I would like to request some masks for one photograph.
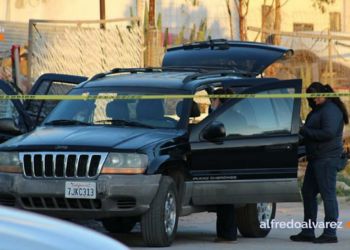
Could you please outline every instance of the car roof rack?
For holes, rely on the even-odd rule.
[[[188,75],[185,79],[184,77],[183,83],[185,83],[185,84],[193,80],[195,80],[201,77],[209,76],[213,76],[218,75],[223,76],[232,75],[243,74],[243,72],[237,72],[233,70],[216,70],[214,71],[210,71],[201,73],[197,73],[190,75]],[[246,71],[245,73],[247,73]]]
[[[219,47],[219,49],[225,50],[229,49],[228,40],[226,39],[212,39],[205,41],[195,42],[188,44],[184,44],[182,45],[184,49],[203,48],[209,48],[214,49],[215,45]],[[225,44],[222,44],[223,43]]]
[[[101,73],[99,73],[93,76],[89,81],[93,81],[104,77],[112,74],[125,73],[139,73],[158,72],[172,71],[191,72],[195,72],[204,73],[210,71],[208,70],[212,70],[223,69],[219,67],[205,67],[197,66],[199,67],[193,66],[169,66],[167,67],[156,67],[136,68],[115,68],[109,71]]]

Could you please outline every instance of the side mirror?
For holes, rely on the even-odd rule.
[[[0,132],[8,133],[13,134],[21,134],[25,132],[20,128],[18,127],[17,126],[15,122],[14,119],[10,118],[0,118]]]
[[[210,139],[221,138],[226,136],[226,132],[224,124],[218,121],[213,121],[215,122],[211,123],[209,127],[203,131],[203,138],[206,139]]]

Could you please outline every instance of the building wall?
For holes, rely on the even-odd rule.
[[[95,20],[100,18],[99,5],[99,0],[0,0],[0,21],[27,22],[31,19],[64,20]],[[220,3],[210,0],[199,0],[199,5],[193,6],[190,1],[180,0],[156,0],[156,18],[161,11],[162,15],[163,26],[169,28],[174,29],[174,32],[179,32],[184,24],[188,28],[194,24],[199,26],[201,19],[207,19],[208,30],[212,29],[212,36],[216,38],[226,37],[230,37],[229,17],[227,11],[226,4],[224,0]],[[106,19],[130,17],[130,7],[133,7],[133,15],[137,17],[136,0],[105,0],[106,10]],[[239,37],[238,30],[237,12],[233,11],[233,22],[234,38]],[[231,9],[235,11],[234,0],[230,0]],[[144,1],[149,3],[149,0]]]
[[[27,22],[31,19],[67,20],[93,20],[100,19],[99,0],[0,0],[0,20],[4,21]],[[136,0],[105,0],[106,8],[106,19],[122,18],[130,16],[129,6],[133,6],[134,10],[134,16],[136,16]]]
[[[198,29],[201,19],[207,19],[208,32],[211,30],[211,38],[230,38],[230,34],[229,19],[226,7],[225,0],[214,1],[212,0],[197,0],[197,6],[191,4],[192,0],[156,0],[156,17],[161,11],[163,28],[169,28],[173,34],[178,34],[184,25],[188,36],[194,23]],[[0,21],[26,22],[30,19],[71,20],[96,20],[100,18],[99,5],[99,0],[0,0]],[[334,5],[326,6],[326,11],[324,14],[318,9],[312,6],[313,0],[288,0],[286,4],[282,7],[282,21],[281,30],[286,31],[293,31],[293,23],[300,23],[313,24],[314,31],[323,31],[329,27],[329,12],[340,12],[343,32],[350,32],[350,0],[336,0]],[[134,16],[137,16],[136,4],[137,0],[106,0],[106,19],[130,17],[130,7],[132,7]],[[249,11],[246,20],[246,26],[261,27],[261,21],[262,19],[261,10],[264,0],[255,0],[250,2]],[[238,17],[234,2],[239,0],[230,0],[233,19],[233,23],[232,27],[234,39],[239,39]],[[261,41],[260,36],[255,32],[247,31],[248,41]],[[272,4],[273,0],[266,0],[266,5]],[[287,0],[280,0],[283,3]]]
[[[309,0],[289,0],[281,9],[282,22],[281,25],[281,30],[284,31],[293,32],[293,23],[299,23],[312,24],[314,31],[322,31],[326,32],[330,24],[330,12],[339,12],[341,17],[341,32],[350,32],[350,0],[336,0],[334,4],[330,5],[325,5],[326,9],[325,13],[323,13],[317,8],[313,7],[313,1]],[[249,11],[247,18],[246,26],[261,27],[262,17],[262,6],[265,0],[250,1]],[[257,37],[257,32],[248,31],[248,40],[252,41]],[[266,5],[270,5],[274,0],[266,0]],[[282,5],[286,0],[281,0]],[[258,36],[257,41],[260,41],[260,36]]]

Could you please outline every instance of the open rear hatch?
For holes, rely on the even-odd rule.
[[[293,54],[293,50],[289,48],[285,48],[261,43],[234,41],[229,41],[222,39],[218,40],[213,40],[195,43],[169,48],[164,57],[162,66],[165,67],[173,66],[182,67],[198,67],[211,69],[212,68],[223,68],[250,73],[257,75],[261,74],[265,69],[278,60],[282,60],[289,59]]]

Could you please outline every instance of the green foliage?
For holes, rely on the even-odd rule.
[[[334,4],[335,2],[335,0],[312,0],[313,4],[313,7],[318,8],[323,13],[325,13],[326,9],[326,5]]]
[[[341,172],[342,173],[338,173],[337,180],[345,183],[346,185],[350,186],[350,177],[346,175]]]
[[[185,0],[186,2],[190,2],[193,6],[199,6],[199,0]]]
[[[157,24],[157,28],[158,30],[162,30],[162,15],[160,12],[158,15]]]
[[[190,32],[190,41],[192,44],[195,40],[196,30],[196,25],[197,24],[193,23],[193,27]]]
[[[200,26],[199,24],[199,29],[197,33],[196,41],[204,41],[206,37],[207,27],[207,20],[205,19],[201,19]]]
[[[130,8],[130,17],[134,17],[133,13],[133,9],[131,6]],[[133,29],[135,25],[135,21],[131,21],[131,25]]]
[[[341,172],[342,173],[338,173],[337,177],[337,181],[343,182],[347,185],[350,186],[350,177],[345,174]],[[345,190],[344,188],[340,187],[339,186],[336,190],[337,196],[350,196],[350,190]]]
[[[303,183],[303,181],[299,180],[298,181],[299,189],[301,190]]]
[[[120,31],[118,26],[116,26],[118,33],[119,36],[121,40],[122,44],[124,44],[124,42],[122,34]]]
[[[350,163],[348,162],[344,170],[343,172],[342,170],[343,173],[349,176],[350,176]]]
[[[147,3],[145,5],[144,20],[144,37],[148,36],[147,35],[147,28],[149,25],[149,11]]]
[[[337,196],[350,196],[350,190],[346,190],[343,188],[337,188],[336,191]]]
[[[178,36],[177,37],[175,42],[174,45],[177,46],[181,44],[182,44],[183,40],[184,32],[186,27],[184,24]]]

